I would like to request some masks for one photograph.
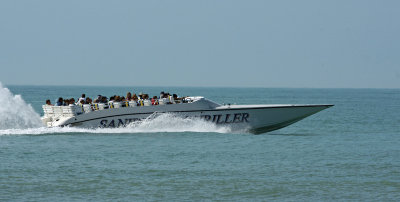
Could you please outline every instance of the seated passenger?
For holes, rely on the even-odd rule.
[[[122,106],[123,107],[129,107],[129,101],[131,100],[124,97],[121,98]]]
[[[48,99],[47,101],[46,99],[46,105],[51,106],[52,106],[54,105],[50,103],[52,102]]]
[[[92,102],[96,103],[100,103],[100,102],[102,98],[101,94],[100,96],[99,94],[98,97]]]
[[[71,97],[69,105],[70,104],[71,105],[75,105],[75,100],[76,99],[72,98]]]
[[[85,101],[85,104],[92,104],[92,98],[91,100],[88,96]]]
[[[138,98],[136,94],[133,94],[132,97],[132,101],[138,101]]]
[[[79,97],[78,102],[79,104],[81,100],[84,100],[85,102],[86,98],[85,94],[82,94],[80,98]]]
[[[69,99],[64,99],[63,102],[63,106],[68,106],[69,104]]]
[[[178,97],[177,94],[173,94],[173,96],[172,96],[174,100],[176,103],[180,103],[181,102],[181,98]]]
[[[126,96],[126,101],[130,101],[132,99],[132,95],[129,91]]]
[[[63,106],[63,98],[61,97],[60,96],[56,102],[56,106]]]
[[[153,98],[151,100],[152,105],[158,105],[159,104],[157,98],[157,96],[153,96]]]
[[[107,97],[103,96],[102,97],[100,103],[108,103]]]
[[[173,96],[169,95],[168,98],[169,104],[175,104],[175,100],[174,100]]]
[[[75,100],[76,99],[73,98],[69,99],[69,104],[66,106],[74,106],[75,104]]]

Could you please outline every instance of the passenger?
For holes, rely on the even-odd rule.
[[[52,106],[54,105],[50,103],[52,102],[48,99],[47,101],[46,99],[46,105],[51,106]]]
[[[107,98],[108,97],[102,96],[101,103],[108,103]]]
[[[85,94],[82,94],[80,98],[79,97],[78,102],[79,104],[81,100],[84,100],[85,102],[86,98]]]
[[[86,103],[85,102],[84,100],[80,100],[79,103],[80,106],[82,106]]]
[[[129,100],[124,97],[121,97],[122,107],[129,107]]]
[[[165,94],[163,90],[161,93],[160,91],[160,95],[159,99],[164,98],[164,94]]]
[[[92,102],[96,103],[100,103],[100,102],[102,98],[101,94],[100,96],[99,94],[98,97]]]
[[[143,94],[141,91],[139,94],[137,104],[138,102],[138,106],[144,106],[144,103]]]
[[[61,97],[60,96],[56,102],[56,106],[63,106],[63,98]]]
[[[104,96],[102,96],[102,99],[100,103],[104,104],[104,109],[108,109],[109,107],[108,102],[108,98]]]
[[[88,96],[85,101],[85,104],[92,104],[92,98],[91,100]]]
[[[69,105],[67,106],[74,106],[75,104],[75,99],[73,98],[72,97],[69,101]]]
[[[172,96],[168,93],[168,103],[171,104],[175,104],[175,102]]]
[[[138,101],[138,98],[136,94],[133,94],[132,99],[132,101]]]
[[[173,94],[173,98],[176,103],[181,103],[181,98],[178,97],[177,94]]]
[[[152,105],[158,105],[159,104],[157,98],[157,96],[153,96],[153,98],[151,100]]]
[[[132,99],[132,95],[129,91],[126,96],[126,100],[129,101]]]

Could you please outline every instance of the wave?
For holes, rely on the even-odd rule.
[[[42,126],[42,122],[41,122],[39,114],[35,112],[31,105],[26,103],[22,98],[21,95],[13,95],[8,88],[5,88],[0,82],[0,130],[15,129],[36,128]]]
[[[218,126],[215,124],[196,118],[186,117],[188,118],[181,117],[175,114],[164,113],[166,114],[158,114],[141,121],[134,122],[125,127],[115,128],[98,128],[92,129],[86,128],[64,127],[55,127],[51,128],[43,127],[34,128],[16,129],[6,129],[0,130],[0,135],[32,135],[55,134],[77,133],[100,134],[112,134],[135,133],[156,133],[165,132],[169,133],[186,132],[196,132],[231,133],[232,129],[226,126]]]

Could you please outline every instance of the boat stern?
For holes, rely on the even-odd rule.
[[[43,105],[42,107],[44,112],[44,116],[41,119],[45,127],[55,127],[67,125],[70,119],[82,113],[82,109],[78,106],[57,106]]]

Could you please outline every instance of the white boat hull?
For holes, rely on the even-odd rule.
[[[113,109],[104,109],[81,114],[76,116],[60,116],[56,118],[49,119],[48,117],[43,117],[44,122],[50,127],[59,126],[69,126],[89,128],[95,128],[99,127],[104,128],[123,127],[132,122],[139,121],[150,117],[154,117],[154,114],[165,113],[173,113],[183,117],[196,117],[213,123],[219,125],[225,125],[235,129],[246,130],[254,134],[258,134],[280,129],[327,108],[334,105],[242,105],[222,106],[208,103],[209,101],[204,99],[197,102],[181,104],[159,105],[140,107],[124,107]]]

